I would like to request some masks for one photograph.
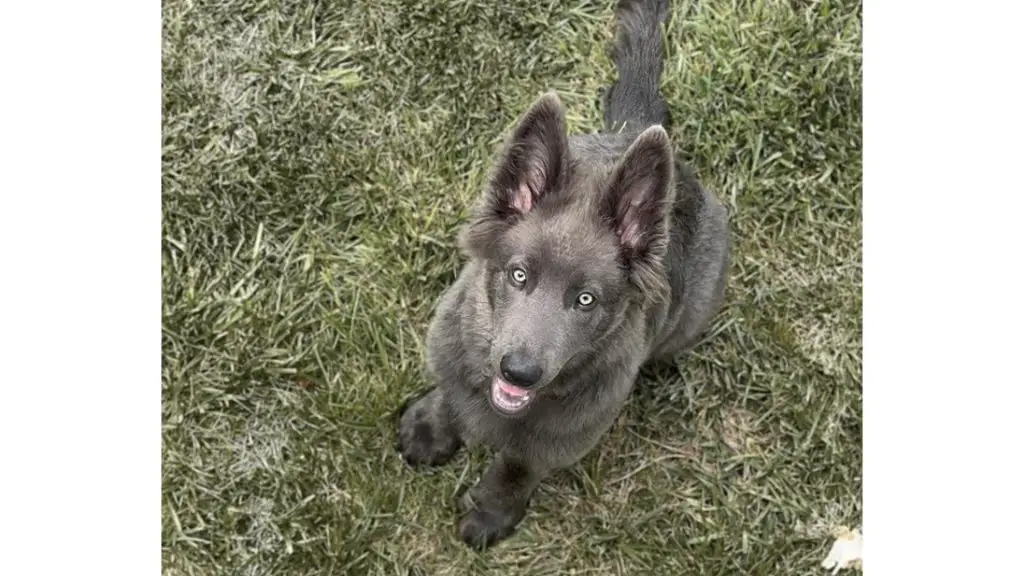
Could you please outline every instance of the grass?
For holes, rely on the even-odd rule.
[[[165,574],[708,574],[818,574],[835,525],[858,525],[861,514],[861,8],[858,1],[676,0],[663,85],[675,120],[673,140],[729,207],[736,250],[727,306],[699,351],[675,370],[645,373],[619,423],[588,458],[544,483],[517,535],[486,554],[473,553],[457,540],[452,499],[459,485],[473,480],[488,460],[484,452],[462,453],[446,468],[414,473],[396,455],[392,413],[404,398],[423,387],[424,333],[433,305],[460,265],[454,238],[506,128],[539,93],[556,88],[570,109],[570,129],[591,132],[601,125],[595,94],[614,74],[604,50],[612,29],[611,1],[366,0],[305,2],[276,0],[166,0],[163,10],[163,557]]]

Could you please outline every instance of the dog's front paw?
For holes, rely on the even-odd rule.
[[[458,450],[462,443],[450,422],[439,390],[435,389],[402,410],[398,427],[398,450],[409,465],[414,467],[425,465],[432,466],[441,465],[449,461]]]
[[[459,525],[459,531],[462,541],[472,548],[483,550],[510,536],[525,515],[526,507],[525,503],[513,502],[503,502],[481,495],[474,496],[474,490],[469,490],[459,499],[458,506],[462,515]]]

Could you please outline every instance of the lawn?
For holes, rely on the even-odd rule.
[[[443,574],[817,574],[837,525],[858,526],[861,516],[861,6],[853,1],[675,1],[663,86],[674,121],[672,139],[729,208],[735,252],[726,306],[703,345],[675,369],[644,372],[631,403],[601,445],[580,463],[543,484],[516,536],[483,554],[472,552],[457,540],[452,502],[459,485],[473,481],[487,461],[486,451],[463,452],[447,467],[415,473],[396,454],[393,411],[424,385],[424,335],[433,305],[461,266],[454,240],[505,130],[538,94],[555,88],[567,105],[571,131],[598,130],[597,92],[614,77],[605,49],[612,30],[612,1],[432,0],[285,1],[281,0],[165,0],[163,7],[163,560],[168,575]]]

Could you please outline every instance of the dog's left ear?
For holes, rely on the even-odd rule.
[[[613,171],[601,205],[602,216],[609,222],[618,237],[624,261],[629,266],[657,263],[664,254],[668,241],[668,228],[669,212],[675,196],[673,181],[674,156],[667,133],[660,125],[654,125],[640,134],[626,152]]]

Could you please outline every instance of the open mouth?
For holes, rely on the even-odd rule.
[[[500,377],[495,377],[492,382],[491,393],[492,404],[500,411],[505,413],[512,414],[519,412],[529,405],[532,400],[532,393],[527,390],[511,384]]]

